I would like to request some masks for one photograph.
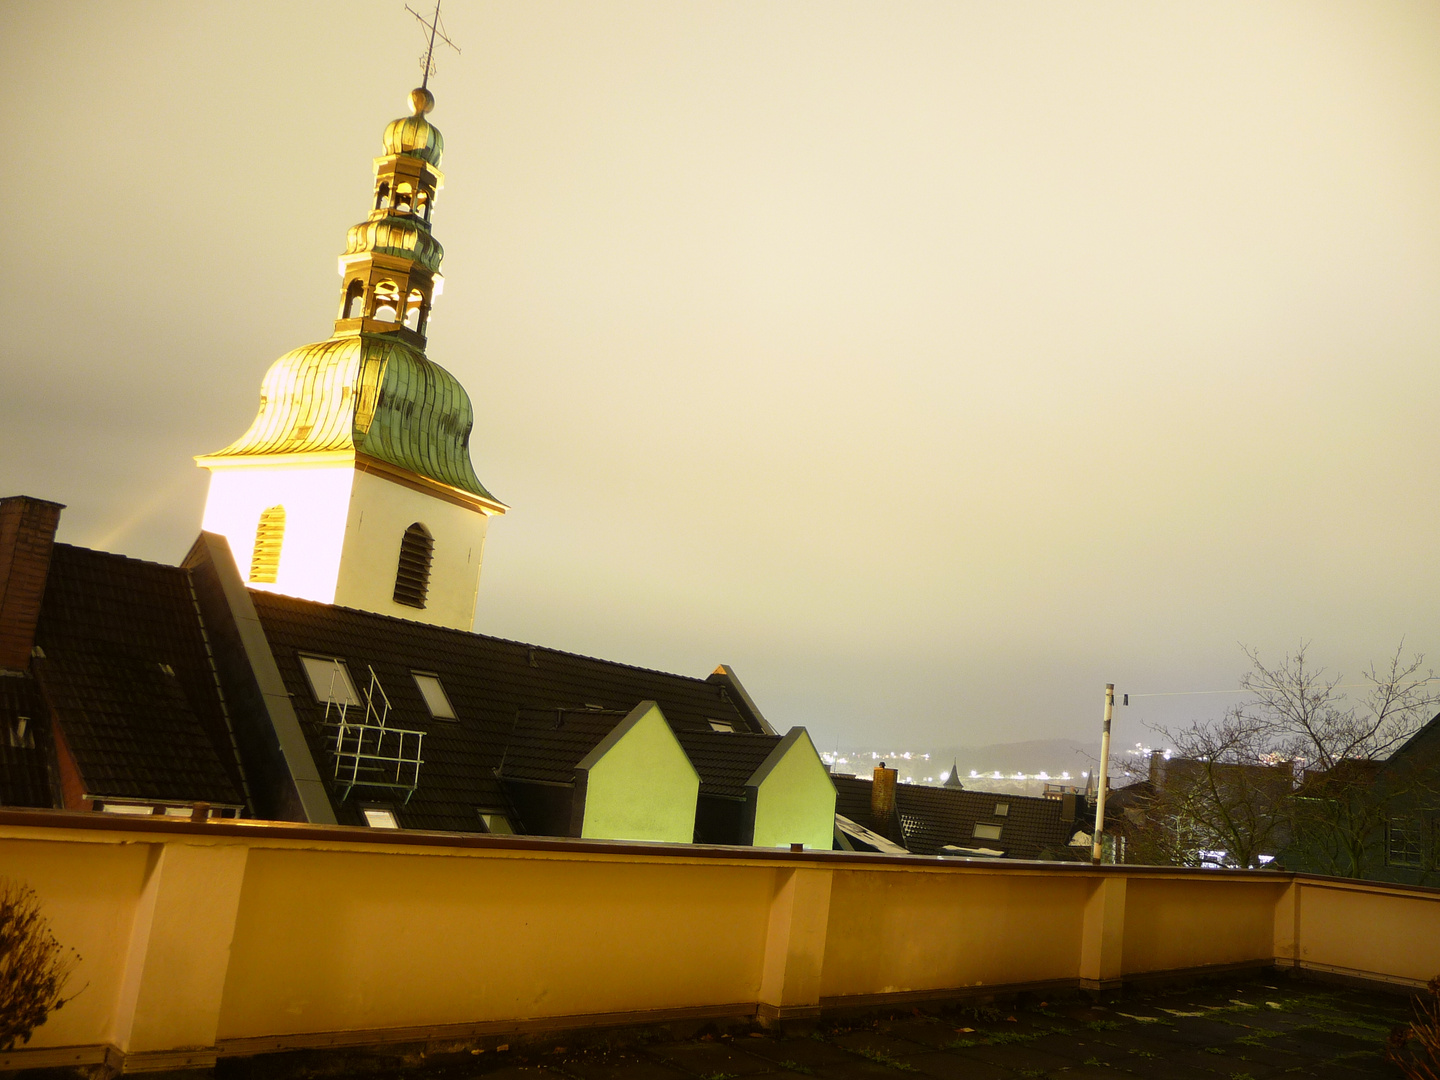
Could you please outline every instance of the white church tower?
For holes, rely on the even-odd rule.
[[[212,473],[202,528],[226,536],[244,579],[255,588],[467,630],[472,627],[488,519],[508,509],[480,484],[469,458],[472,404],[457,379],[425,356],[427,322],[433,300],[440,294],[442,249],[429,230],[436,195],[443,185],[441,134],[426,118],[435,100],[423,87],[410,93],[413,114],[390,123],[383,134],[384,155],[374,160],[375,190],[369,218],[351,228],[340,263],[341,303],[332,338],[293,350],[275,361],[263,379],[258,414],[247,432],[226,448],[195,459]]]

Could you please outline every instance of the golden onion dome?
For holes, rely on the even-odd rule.
[[[417,349],[388,335],[362,334],[313,343],[291,351],[272,364],[262,382],[259,412],[249,429],[236,441],[206,459],[349,451],[365,455],[496,503],[477,478],[469,457],[469,439],[475,421],[470,399],[457,379]]]
[[[385,153],[418,158],[438,168],[443,154],[443,139],[439,130],[427,121],[421,113],[391,121],[384,131],[383,142]]]
[[[356,224],[348,230],[346,254],[373,252],[414,260],[433,273],[438,273],[443,257],[443,247],[417,220],[395,216],[385,216]]]

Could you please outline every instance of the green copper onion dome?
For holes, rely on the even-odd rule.
[[[348,230],[346,253],[376,252],[414,260],[433,273],[438,273],[443,259],[443,248],[419,219],[390,216],[382,217],[378,214],[370,219],[353,226]]]
[[[439,130],[431,124],[421,115],[395,119],[387,125],[382,139],[386,154],[395,154],[418,158],[439,168],[443,152],[443,138]]]
[[[389,336],[366,334],[332,339],[294,349],[274,362],[263,378],[259,411],[250,428],[238,440],[211,456],[219,458],[354,451],[497,503],[473,471],[468,446],[474,419],[470,398],[454,376],[405,343]]]

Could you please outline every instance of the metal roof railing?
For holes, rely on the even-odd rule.
[[[417,788],[422,762],[424,731],[391,727],[387,723],[390,703],[372,667],[368,666],[370,682],[363,696],[364,713],[359,719],[351,717],[351,709],[360,705],[349,700],[336,700],[336,684],[348,689],[348,682],[337,658],[326,705],[324,722],[335,730],[326,737],[334,764],[334,779],[341,790],[340,799],[346,799],[355,788],[381,789],[403,794],[407,803]]]

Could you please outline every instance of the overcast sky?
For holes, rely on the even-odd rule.
[[[480,479],[514,510],[490,524],[476,630],[688,674],[730,662],[776,726],[808,725],[818,743],[916,746],[1097,734],[1105,681],[1131,693],[1233,688],[1246,666],[1240,642],[1275,658],[1305,637],[1319,660],[1345,674],[1405,643],[1440,660],[1440,414],[1440,5],[1433,3],[804,3],[447,1],[443,19],[463,54],[441,53],[433,120],[444,133],[446,186],[434,211],[447,285],[431,322],[429,356],[459,376],[476,406],[472,454]],[[256,413],[260,377],[279,354],[331,333],[345,229],[366,214],[380,134],[418,80],[421,33],[399,1],[0,4],[0,177],[5,189],[0,489],[66,502],[62,540],[173,563],[198,532],[207,476],[191,460],[238,437]],[[1226,697],[1140,699],[1120,716],[1119,742],[1147,739],[1144,723],[1216,715]]]

